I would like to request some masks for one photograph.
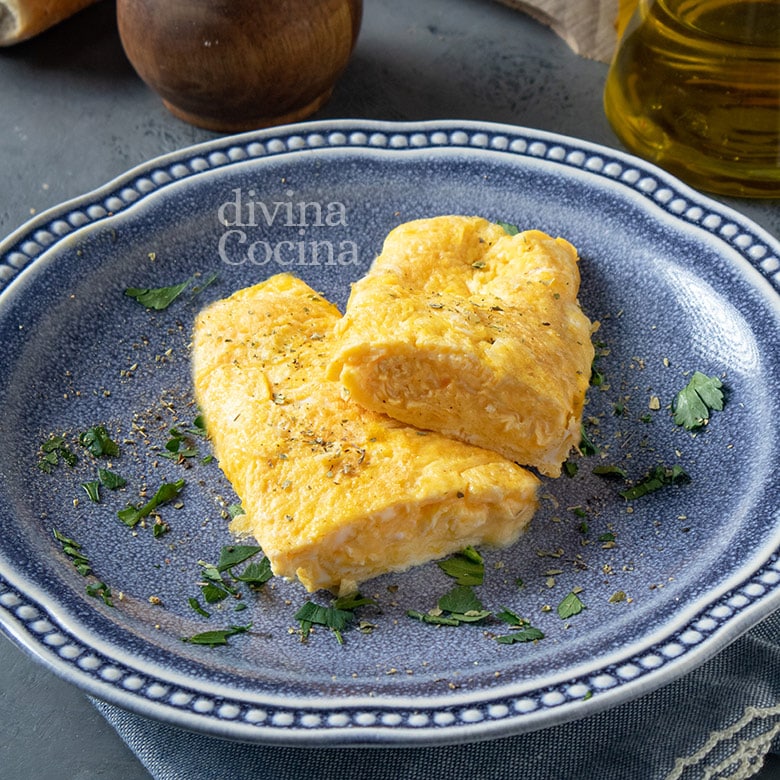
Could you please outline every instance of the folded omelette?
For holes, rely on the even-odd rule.
[[[391,231],[368,273],[353,286],[344,317],[336,326],[337,346],[328,367],[328,377],[339,381],[355,403],[403,422],[499,452],[507,458],[551,476],[560,476],[562,462],[580,441],[582,412],[594,354],[591,342],[591,324],[576,300],[580,283],[577,251],[566,241],[535,230],[511,235],[501,226],[477,217],[446,216],[408,222]]]
[[[326,369],[343,350],[334,334],[341,319],[339,311],[299,279],[282,273],[210,306],[197,317],[193,341],[193,370],[195,389],[219,463],[241,500],[245,513],[232,520],[231,531],[256,538],[277,575],[299,579],[309,591],[323,588],[344,593],[380,573],[402,569],[455,552],[467,545],[506,545],[516,540],[536,509],[537,477],[496,452],[405,424],[344,398],[340,384],[326,379]]]

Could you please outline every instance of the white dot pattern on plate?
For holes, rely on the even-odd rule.
[[[61,657],[69,661],[75,660],[83,651],[82,648],[75,644],[69,643],[60,647],[58,652]]]
[[[315,728],[320,726],[322,721],[321,717],[316,714],[307,713],[303,715],[300,720],[301,725],[305,728]]]
[[[367,155],[461,155],[498,155],[514,157],[519,165],[572,168],[645,199],[674,218],[693,225],[730,247],[780,290],[780,253],[762,231],[737,215],[722,216],[717,203],[701,196],[658,169],[627,156],[572,139],[520,128],[473,126],[468,123],[422,123],[407,127],[367,123],[321,124],[311,123],[307,131],[280,128],[241,138],[222,139],[162,161],[153,161],[111,186],[39,215],[0,245],[0,291],[37,257],[78,231],[123,212],[132,205],[181,180],[267,156],[314,153],[322,147],[360,149]],[[542,689],[516,692],[500,687],[477,702],[444,696],[422,707],[394,699],[366,709],[345,706],[299,709],[293,704],[246,702],[240,696],[216,695],[158,678],[145,669],[134,668],[130,656],[121,661],[82,645],[51,613],[0,577],[0,612],[19,636],[25,636],[52,665],[81,680],[85,687],[110,700],[112,690],[123,704],[128,696],[156,712],[181,713],[178,722],[197,726],[205,721],[238,723],[245,737],[260,732],[305,730],[340,731],[355,729],[371,732],[394,729],[464,731],[535,717],[573,701],[585,709],[602,695],[634,680],[654,676],[718,633],[737,614],[762,600],[780,584],[780,563],[775,557],[748,579],[694,616],[678,633],[610,667]]]

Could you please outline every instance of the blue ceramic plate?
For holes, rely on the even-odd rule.
[[[585,142],[515,127],[461,122],[404,124],[346,121],[303,124],[219,140],[151,161],[96,191],[38,216],[0,246],[0,404],[0,620],[5,633],[55,672],[97,696],[133,711],[193,729],[257,742],[306,744],[435,743],[518,733],[579,717],[636,697],[698,665],[780,605],[780,353],[780,246],[761,228],[642,161]],[[187,348],[193,317],[202,305],[281,270],[293,271],[343,306],[351,282],[363,274],[391,228],[409,219],[448,213],[476,214],[567,237],[582,253],[582,307],[597,321],[600,384],[589,391],[586,428],[599,453],[571,458],[577,474],[543,482],[540,509],[527,535],[510,550],[485,550],[486,581],[475,589],[487,611],[513,610],[545,635],[536,642],[505,644],[495,638],[513,631],[493,616],[482,624],[438,627],[407,617],[407,610],[429,611],[453,583],[435,563],[367,583],[362,592],[377,603],[359,608],[341,643],[329,629],[318,629],[303,643],[294,614],[308,597],[298,584],[272,580],[256,592],[208,604],[200,589],[205,569],[231,541],[225,515],[236,499],[196,434]],[[695,370],[722,379],[727,402],[698,433],[675,425],[669,406]],[[155,534],[153,517],[131,529],[117,518],[121,508],[150,500],[161,484],[185,480],[178,497],[158,509],[167,533]],[[682,467],[690,479],[628,501],[620,493],[655,468]],[[150,311],[125,294],[126,288],[161,288],[189,280],[189,285],[167,309]],[[97,459],[78,440],[103,425],[121,451]],[[117,491],[101,485],[99,504],[82,488],[107,467],[127,480]],[[214,648],[181,640],[232,626],[250,627]],[[181,431],[186,458],[170,458],[171,427]],[[581,612],[561,618],[559,606],[582,604]],[[64,448],[79,458],[74,466],[63,461]],[[80,543],[76,553],[62,538]]]

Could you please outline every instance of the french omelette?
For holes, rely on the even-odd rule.
[[[340,385],[324,377],[334,351],[333,331],[341,319],[339,311],[300,280],[282,273],[209,306],[196,319],[193,340],[193,373],[195,389],[217,459],[240,498],[245,512],[230,523],[232,532],[255,537],[277,575],[299,579],[308,590],[327,589],[345,594],[369,578],[444,556],[471,544],[506,545],[516,540],[536,509],[537,477],[495,452],[420,430],[368,410],[343,397]]]
[[[535,230],[511,235],[501,226],[477,217],[446,216],[408,222],[391,231],[368,273],[353,286],[343,319],[336,327],[337,347],[328,368],[328,377],[341,383],[353,401],[403,422],[499,452],[507,458],[551,476],[560,476],[562,463],[580,441],[582,412],[594,354],[590,323],[577,302],[580,281],[577,251],[566,241]]]

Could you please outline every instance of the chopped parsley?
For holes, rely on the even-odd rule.
[[[569,477],[574,477],[578,472],[579,468],[577,463],[570,460],[566,460],[563,464],[562,468],[564,473]]]
[[[227,645],[229,638],[239,634],[245,633],[251,628],[251,624],[243,626],[235,625],[227,629],[205,631],[189,637],[182,637],[182,641],[186,643],[210,646],[222,646]]]
[[[262,552],[260,547],[253,545],[230,545],[222,548],[217,565],[202,561],[198,561],[201,568],[201,577],[198,583],[202,597],[208,605],[219,603],[231,596],[237,600],[243,598],[239,583],[254,589],[259,588],[273,577],[269,559],[263,557],[259,562],[249,562],[239,573],[232,570],[236,567]],[[189,597],[188,602],[191,608],[204,617],[210,617],[210,613],[201,606],[199,599]],[[246,608],[242,604],[235,609]]]
[[[75,466],[78,460],[77,456],[67,447],[63,436],[55,435],[51,435],[47,441],[40,448],[41,456],[37,464],[39,469],[45,473],[50,473],[62,462],[71,467]]]
[[[243,571],[234,575],[236,580],[252,586],[258,587],[270,580],[273,576],[270,561],[267,557],[263,557],[259,562],[253,562],[247,565]]]
[[[206,438],[208,435],[204,415],[200,414],[195,417],[193,422],[193,426],[187,430],[187,432],[200,437]]]
[[[603,465],[597,466],[592,469],[592,473],[595,475],[611,478],[618,478],[627,479],[628,475],[624,468],[616,465],[608,465]]]
[[[518,226],[507,222],[499,221],[495,221],[497,225],[503,228],[506,233],[511,236],[516,235],[520,232]]]
[[[625,499],[631,501],[658,490],[666,486],[688,482],[690,477],[681,466],[677,465],[670,467],[659,465],[652,469],[639,481],[631,487],[619,493]]]
[[[545,636],[543,632],[537,628],[530,626],[529,627],[520,629],[513,633],[506,635],[501,635],[496,637],[496,641],[501,644],[527,643],[544,639]]]
[[[129,287],[125,289],[124,294],[149,309],[160,310],[166,309],[192,282],[195,277],[191,277],[184,282],[170,286],[155,288],[143,288]]]
[[[453,556],[437,563],[440,569],[450,576],[454,578],[459,585],[481,585],[484,577],[484,560],[479,552],[474,548],[470,546]]]
[[[100,484],[98,480],[92,480],[81,484],[91,501],[95,503],[100,503],[99,486]]]
[[[602,387],[606,381],[605,376],[601,370],[596,365],[597,356],[595,357],[591,367],[590,386],[597,387]]]
[[[405,613],[409,617],[427,623],[437,625],[443,625],[456,626],[460,625],[460,621],[453,617],[447,616],[437,610],[432,610],[426,613],[421,612],[417,610],[410,609]]]
[[[305,602],[295,615],[295,620],[299,621],[301,632],[301,640],[306,642],[314,625],[324,626],[333,632],[339,644],[344,644],[343,632],[350,626],[354,619],[354,610],[361,606],[372,605],[376,603],[373,599],[364,597],[357,591],[334,600],[330,606],[321,605],[311,601]]]
[[[708,376],[696,370],[685,388],[678,392],[673,405],[675,423],[682,426],[689,431],[703,426],[708,423],[711,410],[722,411],[724,402],[721,380],[714,376]]]
[[[407,616],[430,624],[457,626],[463,623],[473,623],[483,621],[491,615],[490,611],[484,609],[481,602],[470,585],[457,585],[439,599],[436,608],[425,613],[415,610],[406,611]]]
[[[210,285],[218,278],[218,273],[214,271],[204,278],[200,284],[193,287],[192,292],[192,296],[193,298],[198,295]]]
[[[206,612],[206,610],[202,607],[200,602],[193,596],[189,597],[186,602],[200,615],[204,617],[211,617],[211,612]]]
[[[95,503],[100,503],[100,488],[105,487],[111,490],[116,490],[126,485],[126,479],[108,469],[102,468],[98,470],[98,478],[81,484],[91,501]]]
[[[585,606],[577,594],[573,590],[562,599],[557,608],[557,613],[560,618],[564,620],[578,614],[584,610]]]
[[[581,436],[579,445],[579,449],[582,454],[586,456],[598,454],[599,450],[596,444],[592,441],[583,424],[581,427]]]
[[[114,606],[112,598],[112,594],[110,589],[102,580],[97,582],[91,583],[86,586],[86,593],[90,596],[96,598],[101,598],[106,605],[112,607]]]
[[[55,528],[53,532],[55,539],[60,542],[63,551],[70,559],[81,576],[88,576],[92,571],[90,562],[88,558],[82,551],[82,545],[74,540],[62,534]]]
[[[142,505],[137,506],[130,504],[124,509],[117,513],[120,520],[131,528],[138,524],[139,521],[153,513],[160,505],[171,501],[177,497],[184,486],[184,480],[177,480],[176,482],[170,483],[163,483],[158,489],[155,494],[149,501]]]
[[[197,453],[197,449],[192,443],[191,439],[183,432],[173,427],[169,432],[170,437],[165,444],[165,452],[161,453],[164,457],[175,460],[180,461],[186,458],[196,457]]]
[[[175,427],[169,429],[169,437],[164,446],[165,450],[162,456],[181,463],[184,459],[194,457],[198,454],[196,445],[193,437],[202,438],[208,438],[203,415],[197,415],[194,420],[192,426],[182,429]],[[207,457],[203,462],[208,462],[211,458]]]
[[[505,607],[504,609],[496,614],[497,618],[509,626],[512,632],[507,635],[500,635],[495,637],[496,641],[501,644],[507,644],[524,643],[536,641],[543,639],[545,635],[541,630],[532,626],[529,621],[521,617],[511,610]]]
[[[262,552],[260,547],[252,545],[230,545],[222,548],[219,560],[215,568],[220,577],[223,572],[227,572],[235,581],[244,583],[248,585],[258,587],[262,585],[273,577],[269,559],[265,556],[258,561],[250,562],[242,571],[237,573],[233,572],[233,568]],[[216,581],[216,576],[211,578]]]
[[[206,562],[200,561],[202,579],[199,586],[206,603],[211,604],[217,603],[224,600],[231,595],[238,596],[236,588],[230,583],[224,579],[222,574],[218,568],[212,564]]]
[[[346,610],[353,610],[362,606],[377,604],[375,600],[371,598],[363,596],[359,591],[354,591],[354,592],[338,598],[333,602],[333,606],[339,609]]]
[[[439,599],[437,605],[440,610],[449,612],[451,616],[462,622],[473,622],[481,620],[491,614],[483,608],[482,603],[473,590],[471,586],[465,585],[456,585]]]
[[[256,555],[261,552],[261,547],[254,545],[230,545],[222,548],[220,554],[219,560],[216,567],[218,572],[224,572]]]
[[[54,538],[60,542],[64,554],[68,556],[81,576],[86,577],[94,576],[89,559],[82,551],[82,545],[73,539],[66,536],[57,530],[53,529]],[[110,588],[102,581],[92,581],[85,586],[86,595],[97,598],[101,598],[108,607],[114,607]]]
[[[100,485],[112,490],[120,489],[126,485],[126,480],[118,474],[108,469],[100,468],[98,471],[98,480]]]
[[[79,435],[79,443],[86,448],[96,457],[106,456],[111,457],[119,455],[119,446],[110,436],[104,426],[100,425],[91,428]]]

